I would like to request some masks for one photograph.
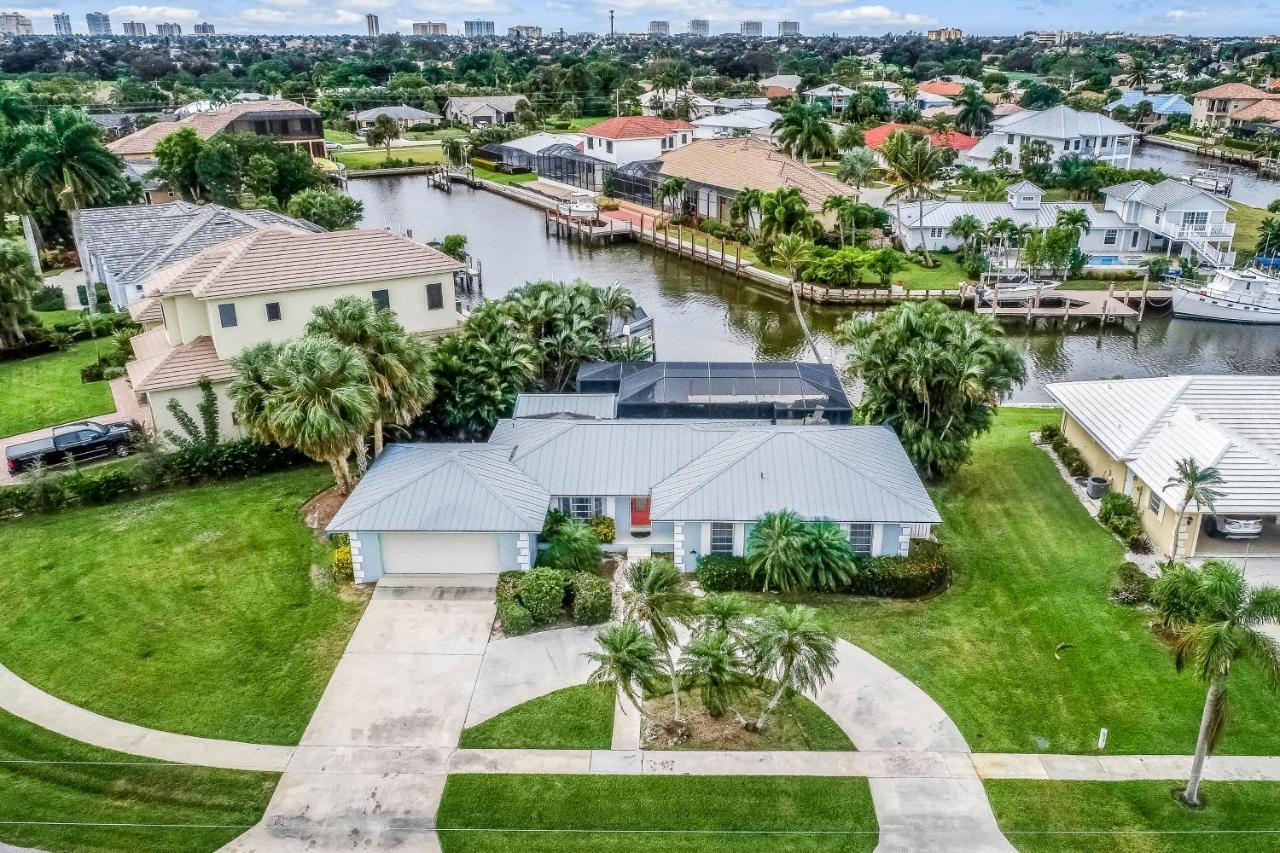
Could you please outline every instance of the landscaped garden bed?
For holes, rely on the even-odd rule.
[[[652,695],[644,704],[650,723],[645,727],[642,747],[653,750],[774,750],[853,751],[855,746],[839,725],[809,699],[796,694],[785,696],[769,716],[768,726],[762,731],[755,731],[751,726],[764,709],[775,686],[769,682],[743,696],[732,708],[718,716],[712,716],[695,692],[684,691],[681,700],[681,723],[674,722],[672,697],[666,693]],[[680,731],[678,736],[672,737],[672,731]]]
[[[459,745],[463,748],[532,749],[610,749],[614,717],[614,696],[610,685],[586,684],[561,689],[518,705],[484,722],[463,731]]]

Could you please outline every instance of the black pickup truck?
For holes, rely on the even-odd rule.
[[[11,475],[19,474],[36,463],[55,465],[65,463],[69,456],[78,462],[102,458],[111,455],[125,457],[131,452],[134,435],[141,429],[138,423],[121,421],[108,423],[82,421],[54,427],[51,436],[7,447],[5,454],[8,470]]]

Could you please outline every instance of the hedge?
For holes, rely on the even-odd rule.
[[[897,598],[918,598],[944,588],[950,583],[951,571],[942,546],[934,540],[913,540],[909,554],[905,556],[877,556],[860,560],[857,571],[847,591],[853,594]]]
[[[530,614],[535,624],[547,624],[555,621],[563,615],[567,589],[569,582],[569,573],[559,569],[543,568],[534,568],[518,581],[517,596],[519,601]]]
[[[707,592],[747,591],[755,590],[758,586],[753,580],[744,557],[722,554],[709,554],[698,558],[695,575],[701,588]]]
[[[613,590],[609,582],[596,575],[578,572],[573,575],[570,582],[570,592],[572,599],[572,610],[574,622],[581,625],[599,624],[608,620],[612,614]]]

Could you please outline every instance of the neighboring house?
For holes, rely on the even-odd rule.
[[[825,103],[831,111],[835,112],[844,110],[856,95],[856,90],[838,83],[829,83],[803,92],[803,100],[808,103],[818,102]]]
[[[918,203],[886,206],[896,231],[910,248],[924,244],[932,251],[945,248],[958,249],[963,241],[950,232],[951,222],[963,215],[973,215],[986,227],[997,219],[1006,218],[1021,226],[1029,226],[1042,230],[1053,226],[1061,210],[1083,210],[1090,217],[1090,230],[1080,237],[1079,247],[1090,256],[1090,266],[1137,266],[1151,254],[1199,256],[1213,265],[1229,264],[1235,260],[1230,247],[1235,225],[1225,222],[1226,203],[1206,191],[1169,179],[1155,186],[1139,181],[1103,188],[1104,204],[1102,211],[1085,202],[1043,202],[1044,191],[1027,180],[1008,186],[1006,201],[993,202],[951,201],[925,201],[922,219]]]
[[[745,109],[740,111],[694,119],[693,125],[697,125],[693,135],[695,139],[749,135],[771,140],[776,136],[772,126],[781,117],[781,113],[768,109]]]
[[[583,152],[590,157],[621,167],[636,161],[651,160],[689,144],[693,139],[694,125],[687,121],[665,119],[653,116],[622,116],[605,120],[580,131],[585,141]]]
[[[131,113],[89,113],[88,117],[103,130],[104,140],[111,141],[135,132],[137,116]]]
[[[1148,536],[1159,554],[1170,555],[1177,535],[1179,556],[1280,556],[1280,531],[1275,520],[1280,513],[1280,376],[1202,375],[1137,379],[1052,383],[1046,389],[1065,411],[1061,424],[1065,435],[1081,453],[1092,474],[1109,480],[1113,489],[1132,497]],[[1216,467],[1222,478],[1213,513],[1263,516],[1263,536],[1246,544],[1213,539],[1208,508],[1182,505],[1182,489],[1167,484],[1176,474],[1178,461],[1192,457],[1201,467]],[[1185,513],[1179,526],[1178,513]]]
[[[1200,128],[1225,128],[1240,122],[1254,120],[1248,117],[1259,112],[1259,105],[1280,99],[1280,93],[1261,90],[1244,83],[1227,83],[1195,93],[1192,97],[1193,108],[1191,122],[1192,126]]]
[[[178,199],[167,203],[76,210],[71,213],[72,233],[87,285],[106,284],[113,305],[121,309],[144,298],[143,281],[158,269],[196,254],[210,247],[270,226],[285,226],[301,230],[321,231],[320,227],[271,211],[257,209],[234,210],[214,204],[196,205]],[[126,172],[141,165],[143,161],[126,163]]]
[[[816,170],[784,154],[771,144],[753,137],[736,139],[709,139],[699,140],[679,150],[667,153],[656,165],[658,180],[668,177],[684,177],[687,182],[685,192],[699,215],[728,219],[729,209],[738,193],[747,188],[768,192],[790,187],[800,189],[810,211],[822,218],[823,202],[832,195],[854,196],[856,191],[833,176]]]
[[[1193,106],[1181,94],[1149,94],[1141,90],[1130,90],[1122,93],[1120,98],[1106,104],[1105,109],[1108,113],[1122,107],[1132,110],[1140,103],[1148,103],[1152,109],[1152,116],[1148,123],[1157,124],[1166,123],[1173,115],[1185,115],[1189,116],[1193,114]]]
[[[438,126],[443,120],[443,115],[414,108],[403,104],[396,106],[385,106],[352,113],[349,116],[359,129],[366,129],[372,126],[378,118],[385,115],[393,119],[401,130],[407,130],[416,125],[423,124]]]
[[[492,95],[488,96],[451,97],[445,104],[445,118],[451,122],[472,126],[487,125],[501,125],[515,122],[518,105],[528,99],[522,95]]]
[[[122,162],[122,171],[125,178],[139,184],[142,188],[143,198],[146,204],[165,204],[182,200],[180,194],[175,192],[161,179],[152,175],[158,164],[155,160],[131,160]]]
[[[761,86],[761,93],[765,98],[771,101],[776,99],[787,98],[794,96],[794,90],[785,87],[775,86]]]
[[[922,111],[929,110],[944,110],[954,108],[954,102],[951,98],[923,91],[918,91],[916,95],[914,103],[917,109]]]
[[[932,95],[946,99],[953,100],[961,94],[965,87],[962,83],[936,79],[918,84],[917,93]]]
[[[864,131],[864,146],[875,150],[881,148],[891,135],[901,129],[919,135],[927,134],[932,147],[947,147],[959,152],[967,151],[978,144],[978,140],[959,131],[935,132],[921,126],[898,123],[887,123]]]
[[[702,554],[743,554],[752,528],[764,514],[789,508],[808,521],[831,520],[843,526],[856,553],[891,556],[907,552],[912,539],[928,537],[941,518],[894,433],[881,426],[759,426],[701,421],[516,418],[500,422],[486,444],[394,444],[373,464],[327,528],[350,534],[356,582],[371,582],[395,574],[484,573],[530,568],[536,560],[538,534],[549,509],[556,508],[581,521],[606,514],[614,519],[617,533],[611,551],[637,547],[671,555],[679,569],[691,572]]]
[[[325,157],[322,120],[318,112],[289,101],[274,100],[225,105],[215,110],[198,112],[178,121],[158,122],[107,144],[108,150],[126,160],[153,160],[156,144],[169,135],[185,128],[191,128],[204,140],[221,133],[250,133],[273,136],[279,144],[300,148],[313,157]]]
[[[218,392],[223,436],[234,437],[242,434],[231,413],[225,387],[235,374],[230,360],[249,346],[267,341],[280,342],[301,335],[315,308],[349,295],[370,298],[381,307],[389,307],[408,331],[425,335],[441,334],[455,329],[460,319],[454,292],[454,273],[464,265],[430,247],[384,230],[353,230],[319,233],[276,225],[245,234],[157,270],[144,283],[150,301],[132,311],[147,330],[131,340],[136,358],[125,366],[133,391],[146,396],[158,433],[179,428],[167,405],[174,398],[191,413],[199,398],[198,381],[206,376]]]
[[[1139,134],[1137,130],[1098,113],[1079,112],[1063,104],[1046,110],[1027,110],[992,120],[990,130],[976,146],[963,154],[960,163],[983,169],[992,168],[991,160],[997,149],[1004,148],[1012,157],[1011,168],[1020,169],[1021,149],[1024,144],[1033,141],[1041,141],[1047,144],[1051,152],[1051,163],[1069,154],[1092,158],[1128,169]]]
[[[673,108],[677,101],[687,101],[691,120],[711,115],[715,112],[715,102],[690,90],[679,90],[650,90],[640,97],[642,116],[661,116],[662,112]]]
[[[732,98],[728,97],[720,97],[713,102],[714,114],[721,115],[744,110],[762,109],[769,107],[769,99],[765,97]]]
[[[802,80],[801,75],[787,74],[779,74],[760,80],[759,85],[762,93],[767,97],[776,97],[794,95],[798,90]],[[781,94],[773,94],[769,90],[779,90]]]

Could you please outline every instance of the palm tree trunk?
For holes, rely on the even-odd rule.
[[[673,699],[673,719],[678,723],[681,719],[681,711],[679,693],[679,686],[675,660],[673,650],[669,646],[666,651],[669,664]]]
[[[918,224],[920,225],[921,241],[921,247],[926,264],[931,264],[931,258],[928,251],[926,233],[923,224],[923,202],[924,198],[922,194],[917,198],[918,206]]]
[[[367,470],[368,464],[367,441],[365,435],[360,435],[356,441],[355,450],[357,470],[358,474],[362,477]]]
[[[349,494],[351,490],[350,476],[345,457],[333,457],[328,460],[334,477],[335,483],[340,493],[344,494]]]
[[[1187,803],[1194,806],[1199,806],[1199,790],[1204,764],[1208,751],[1210,730],[1217,712],[1216,708],[1222,685],[1221,676],[1215,676],[1210,682],[1202,715],[1197,741],[1196,749],[1192,764],[1187,787],[1181,797]]]
[[[1179,548],[1179,542],[1183,518],[1183,513],[1178,513],[1176,517],[1173,533],[1173,539],[1170,559],[1170,563],[1176,562]]]
[[[817,349],[806,320],[802,312],[800,303],[798,283],[794,277],[794,272],[791,287],[793,302],[793,307],[805,338],[817,362],[822,364],[822,359]]]
[[[761,713],[755,725],[756,731],[763,731],[767,721],[768,716],[774,711],[784,695],[789,678],[789,672],[784,670],[783,677],[780,679],[778,689]]]
[[[383,430],[384,426],[383,419],[379,417],[374,421],[373,428],[373,453],[374,459],[378,458],[381,454],[384,448],[385,439]]]

